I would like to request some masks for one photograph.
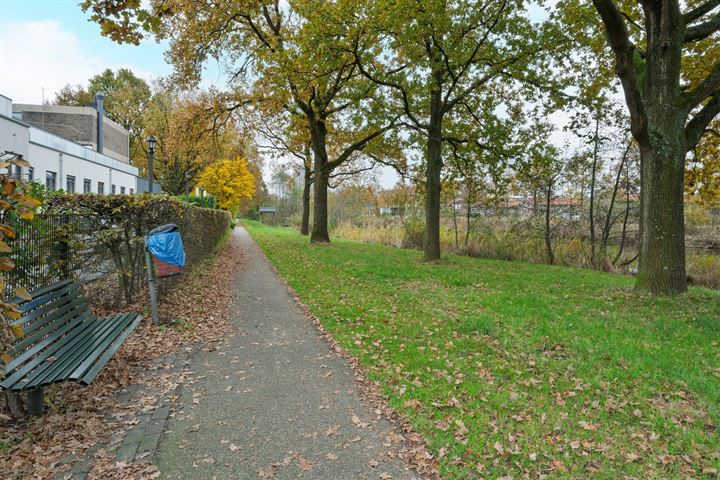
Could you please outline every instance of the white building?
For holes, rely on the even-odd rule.
[[[114,152],[112,157],[94,150],[98,145],[82,145],[22,120],[17,112],[13,115],[13,105],[10,99],[0,95],[0,156],[19,155],[31,164],[30,168],[14,167],[13,175],[43,184],[50,190],[62,189],[69,193],[130,194],[146,190],[147,181],[139,176],[137,168],[129,164],[127,159]],[[66,110],[70,108],[90,110],[86,107],[61,107]],[[98,133],[102,136],[102,129]],[[99,149],[102,151],[102,142]]]

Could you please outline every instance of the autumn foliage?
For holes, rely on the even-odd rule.
[[[202,173],[198,183],[217,199],[220,208],[236,213],[241,206],[252,198],[255,192],[256,186],[255,178],[249,167],[247,160],[241,157],[237,157],[233,160],[223,160],[210,165]]]
[[[29,221],[33,219],[35,210],[40,202],[26,193],[26,184],[19,180],[5,174],[0,174],[0,181],[1,187],[0,194],[0,271],[4,273],[15,269],[15,264],[11,256],[13,250],[11,246],[12,242],[16,237],[16,231],[12,224],[18,221]],[[4,365],[9,362],[11,357],[12,344],[16,338],[23,336],[22,327],[18,325],[9,325],[12,320],[20,317],[15,304],[7,302],[4,298],[0,298],[0,359]],[[29,167],[29,163],[21,159],[14,159],[0,162],[0,171],[4,171],[13,165]],[[23,288],[16,288],[15,293],[22,298],[29,299],[29,293]],[[0,278],[0,292],[4,293],[6,289],[6,283],[5,278]],[[0,378],[4,375],[0,369]]]

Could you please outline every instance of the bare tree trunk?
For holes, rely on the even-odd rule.
[[[442,157],[442,115],[440,109],[441,96],[439,90],[435,98],[433,98],[430,130],[427,138],[426,179],[426,220],[424,240],[424,260],[431,261],[439,259],[441,255],[440,244],[440,204]]]
[[[454,230],[454,234],[455,244],[456,250],[459,250],[459,239],[457,219],[457,215],[456,200],[457,196],[455,191],[453,189],[452,215]]]
[[[594,144],[591,170],[590,187],[589,210],[590,247],[590,258],[592,267],[597,269],[596,247],[595,224],[595,191],[597,171],[600,139],[599,135],[600,115],[599,110],[596,114],[595,131],[593,140]]]
[[[613,222],[612,216],[613,216],[614,207],[622,175],[625,165],[632,143],[629,141],[622,156],[613,187],[610,203],[606,214],[604,226],[602,231],[601,246],[601,256],[604,265],[606,262],[608,244]]]
[[[610,0],[592,0],[603,22],[608,43],[615,56],[617,73],[621,81],[631,119],[631,131],[640,148],[640,247],[636,291],[665,295],[687,292],[687,279],[685,265],[684,195],[684,170],[686,153],[700,140],[708,123],[720,113],[720,97],[716,96],[716,73],[712,73],[699,84],[707,86],[684,92],[681,86],[682,60],[686,42],[706,38],[716,30],[709,19],[705,24],[688,26],[688,16],[681,11],[681,2],[677,0],[661,0],[642,3],[644,18],[641,28],[645,30],[644,55],[640,55],[628,35],[626,21],[616,3]],[[711,24],[710,31],[704,31],[701,25]],[[696,106],[698,111],[689,118]]]
[[[685,261],[684,208],[683,198],[685,153],[676,151],[655,151],[643,148],[641,152],[640,249],[636,290],[658,294],[681,293],[687,291],[687,281]]]
[[[555,260],[551,236],[551,203],[553,192],[553,185],[554,179],[551,177],[547,185],[547,191],[545,209],[545,231],[544,233],[546,249],[549,264],[554,264]]]
[[[313,223],[311,235],[311,243],[330,243],[328,228],[328,194],[329,172],[328,159],[326,147],[326,137],[327,133],[325,123],[321,120],[314,119],[311,123],[311,134],[313,147],[314,161],[314,188]]]
[[[629,162],[626,162],[626,175],[625,180],[626,200],[626,204],[624,217],[619,248],[617,254],[613,260],[612,264],[616,266],[623,252],[625,246],[626,238],[627,227],[629,215],[630,207],[630,197]]]
[[[467,249],[469,242],[470,233],[471,227],[471,215],[472,211],[471,208],[473,196],[473,190],[472,183],[468,181],[468,190],[466,206],[466,213],[465,217],[466,221],[465,247]]]
[[[301,227],[300,231],[301,235],[309,235],[310,203],[311,187],[313,182],[312,179],[312,171],[310,165],[306,162],[304,166],[304,184],[302,198],[302,214]]]

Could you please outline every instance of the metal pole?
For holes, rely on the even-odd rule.
[[[149,189],[149,193],[152,194],[153,192],[153,183],[154,185],[153,176],[153,170],[154,154],[154,150],[152,147],[150,150],[149,148],[148,163],[148,171]]]
[[[41,386],[29,391],[27,397],[27,410],[30,415],[38,416],[42,414],[44,410],[44,390]]]
[[[189,177],[188,172],[185,172],[185,201],[188,202],[189,202]]]
[[[151,253],[147,245],[147,238],[146,236],[145,251],[148,281],[150,297],[152,318],[155,323],[159,322],[158,306],[157,301],[157,287],[154,273]]]

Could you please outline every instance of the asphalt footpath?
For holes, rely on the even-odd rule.
[[[184,383],[175,406],[175,413],[168,419],[154,461],[166,479],[367,479],[406,479],[419,478],[394,454],[397,435],[390,423],[383,419],[361,397],[360,391],[353,382],[353,372],[348,362],[331,349],[267,262],[261,251],[245,229],[239,227],[233,232],[245,251],[245,261],[235,281],[236,303],[231,321],[235,332],[217,343],[197,351],[191,358],[191,380]]]

